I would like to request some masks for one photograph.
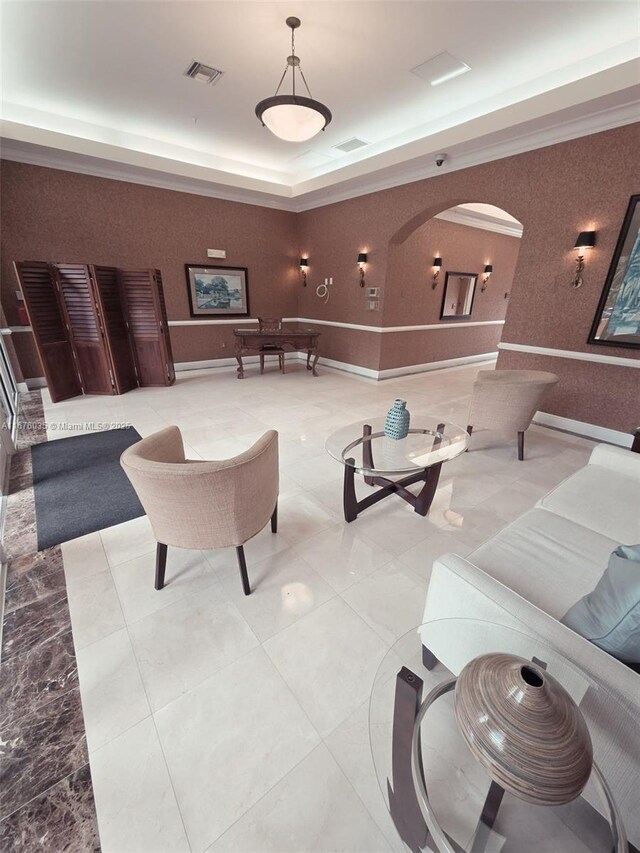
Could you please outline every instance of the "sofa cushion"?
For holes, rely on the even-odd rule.
[[[616,544],[632,544],[640,541],[640,478],[621,474],[619,470],[591,463],[569,477],[539,501],[537,505],[614,540]],[[627,451],[627,458],[635,455]]]
[[[537,508],[528,512],[469,555],[468,560],[530,602],[559,620],[579,598],[592,590],[599,579],[613,549],[620,543],[546,510]]]
[[[640,663],[640,544],[633,547],[620,546],[611,554],[607,568],[594,589],[570,608],[561,621],[605,651],[625,662]]]

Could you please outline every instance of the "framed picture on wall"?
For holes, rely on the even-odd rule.
[[[185,264],[191,317],[212,316],[240,316],[249,314],[248,273],[245,267],[212,267],[189,264]]]
[[[640,194],[631,196],[590,333],[588,343],[631,348],[640,348]]]

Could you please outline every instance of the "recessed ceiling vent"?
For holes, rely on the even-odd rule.
[[[224,73],[223,71],[196,61],[194,60],[184,72],[184,76],[210,85],[214,85]]]
[[[343,152],[348,153],[367,145],[365,141],[354,137],[338,145],[333,146],[334,148]]]
[[[446,51],[444,51],[421,64],[411,69],[411,73],[428,82],[433,86],[439,85],[457,77],[471,70],[470,66],[455,57]]]

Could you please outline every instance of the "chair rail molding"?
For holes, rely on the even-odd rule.
[[[495,320],[430,324],[393,326],[374,326],[321,319],[298,317],[285,317],[282,322],[296,322],[335,327],[381,334],[414,331],[434,330],[455,328],[500,325],[504,325],[505,320]],[[241,323],[258,323],[257,319],[195,319],[193,320],[170,320],[167,325],[171,326],[210,325],[237,325]]]

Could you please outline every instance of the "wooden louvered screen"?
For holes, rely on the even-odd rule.
[[[159,270],[141,269],[139,270],[119,270],[122,299],[135,357],[139,384],[143,386],[172,385],[175,375],[164,302],[161,276]]]
[[[98,305],[103,325],[105,329],[116,393],[123,393],[136,387],[138,383],[132,348],[122,302],[117,268],[90,265],[89,272],[94,284],[94,289],[98,296]]]
[[[94,284],[89,274],[89,266],[78,264],[55,264],[62,299],[85,393],[92,394],[115,394],[115,384],[110,367],[110,360],[106,338],[97,303],[97,295],[94,291]]]
[[[83,394],[83,389],[78,368],[61,302],[54,268],[47,263],[25,261],[14,264],[24,297],[36,345],[42,364],[52,401],[55,402]]]

